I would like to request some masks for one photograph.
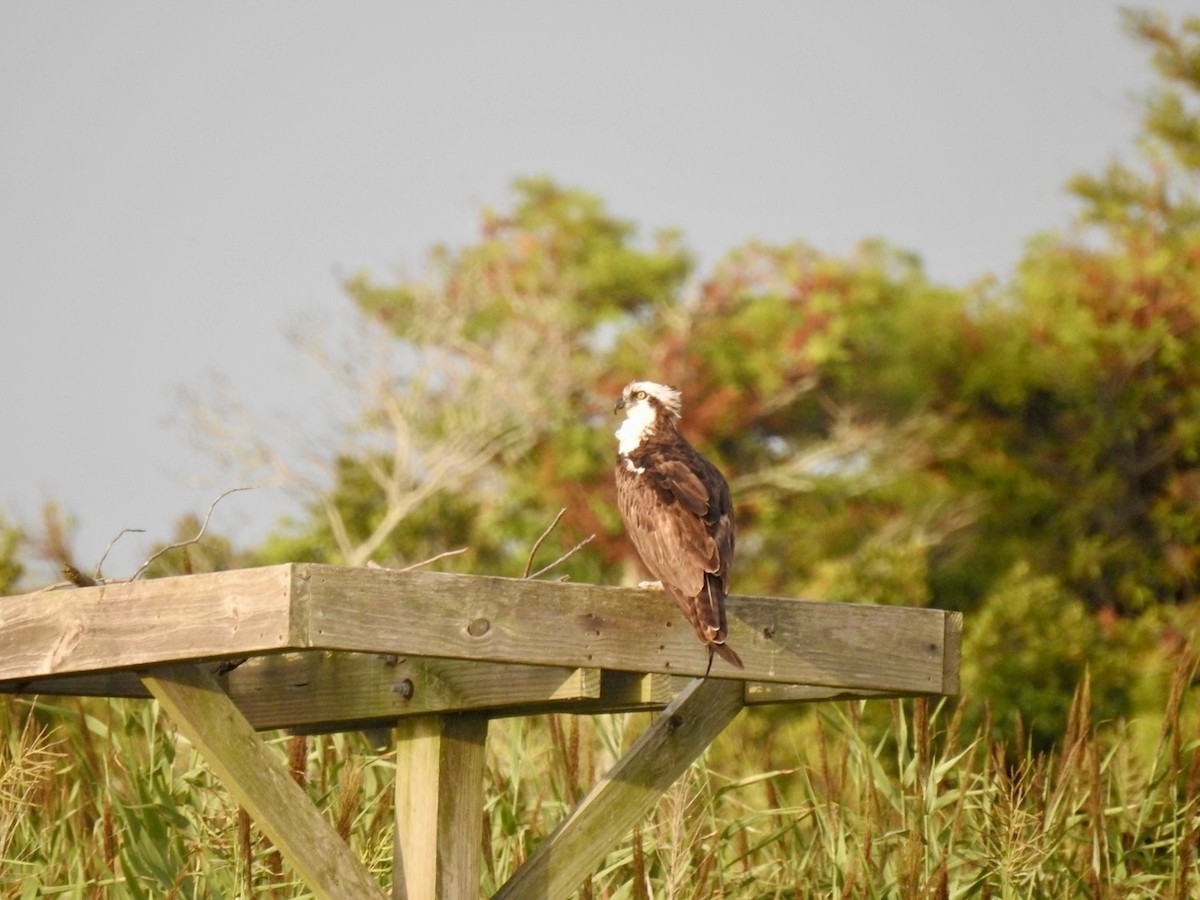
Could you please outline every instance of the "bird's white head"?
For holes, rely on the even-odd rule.
[[[615,407],[615,411],[625,410],[626,418],[616,432],[619,453],[628,454],[638,447],[646,436],[655,432],[660,417],[672,423],[680,418],[682,406],[680,391],[671,386],[648,381],[634,381],[626,385]]]

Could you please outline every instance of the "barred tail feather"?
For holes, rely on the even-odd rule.
[[[711,667],[711,654],[714,652],[731,665],[739,669],[744,669],[744,665],[738,654],[723,641],[721,642],[715,642],[708,645],[710,652],[710,669]]]
[[[724,608],[724,596],[714,576],[708,575],[706,579],[706,591],[696,598],[694,604],[698,634],[707,645],[709,650],[709,670],[711,670],[712,657],[714,652],[731,665],[739,669],[744,669],[744,665],[738,654],[724,642],[727,629],[726,615]],[[703,603],[703,599],[707,599],[707,604]]]

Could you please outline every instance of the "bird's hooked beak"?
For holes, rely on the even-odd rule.
[[[613,410],[614,414],[619,412],[627,406],[626,398],[622,397],[617,400]]]

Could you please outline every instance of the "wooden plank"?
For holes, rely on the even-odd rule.
[[[167,666],[143,677],[145,685],[171,717],[183,735],[199,750],[215,773],[287,859],[317,898],[385,898],[385,893],[288,772],[281,759],[268,748],[222,690],[215,678],[196,665]]]
[[[258,731],[281,728],[307,733],[349,730],[390,725],[407,716],[487,710],[489,719],[550,713],[591,714],[662,710],[691,679],[681,676],[480,663],[469,661],[413,658],[410,663],[436,670],[445,665],[451,674],[436,676],[438,681],[458,679],[451,667],[481,670],[467,675],[467,684],[488,682],[480,695],[469,689],[444,695],[414,687],[412,703],[404,701],[402,668],[395,679],[385,681],[379,673],[392,670],[379,655],[309,651],[252,659],[221,680],[234,703]],[[146,698],[151,696],[135,673],[126,671],[44,678],[22,683],[0,683],[0,692],[55,696],[84,696]],[[907,697],[914,694],[810,685],[745,682],[745,705]],[[503,688],[507,673],[516,670],[515,689]],[[493,687],[507,692],[501,697],[489,696]],[[346,703],[338,702],[344,690]]]
[[[963,617],[961,612],[952,612],[947,614],[945,625],[943,683],[940,693],[949,696],[958,695],[960,687],[960,671]]]
[[[564,701],[600,698],[602,678],[598,670],[516,665],[371,654],[311,651],[253,659],[228,675],[230,697],[257,729],[286,728],[308,731],[361,728],[392,724],[402,718],[439,712],[492,711],[501,716],[506,709],[545,704],[552,707]]]
[[[185,659],[236,657],[289,647],[293,642],[292,625],[304,623],[293,611],[292,566],[282,566],[185,576],[24,595],[0,599],[0,680],[17,680],[52,674],[93,672],[173,662]]]
[[[422,715],[438,712],[470,712],[474,698],[465,695],[462,704],[448,704],[443,708],[432,702],[412,704],[397,714],[393,697],[379,700],[382,708],[365,710],[371,715],[339,716],[335,704],[317,716],[306,689],[330,690],[332,686],[306,685],[293,679],[293,674],[312,669],[313,663],[272,668],[270,676],[262,669],[271,656],[252,659],[224,680],[227,692],[256,729],[291,728],[346,730],[361,729],[364,718],[376,726],[407,714]],[[570,670],[541,666],[525,668],[538,672],[558,673],[573,672],[578,675],[578,695],[570,686],[576,683],[574,677],[548,685],[549,696],[519,698],[515,705],[484,706],[492,718],[560,712],[592,714],[663,709],[691,679],[684,676],[601,671],[599,695],[590,694],[596,670]],[[0,694],[107,697],[145,699],[151,696],[134,671],[121,671],[83,675],[53,676],[20,682],[0,682]],[[746,705],[842,699],[908,697],[914,694],[891,693],[817,685],[794,685],[748,681],[744,684]],[[308,651],[279,657],[292,664],[310,655],[323,655],[329,664],[320,666],[320,681],[347,680],[350,693],[362,690],[356,679],[364,667],[361,663],[346,664],[338,660],[357,660],[361,654]],[[499,678],[513,666],[502,664],[427,660],[459,665],[488,667]],[[369,674],[379,662],[364,666]],[[361,698],[351,705],[357,707],[365,702]],[[378,661],[379,655],[372,654],[365,657]],[[268,709],[259,711],[259,702]]]
[[[307,641],[313,646],[421,655],[687,675],[704,674],[708,656],[669,599],[661,592],[487,577],[306,565],[297,581],[310,592]],[[947,671],[958,667],[947,641],[949,612],[935,610],[734,596],[727,599],[731,642],[746,664],[742,673],[717,660],[712,674],[717,677],[916,694],[942,694],[948,682]]]
[[[603,677],[598,670],[417,658],[404,659],[389,655],[323,651],[304,651],[251,658],[220,679],[230,697],[256,729],[340,727],[344,730],[393,722],[403,716],[493,709],[497,715],[522,714],[508,711],[536,707],[554,709],[564,701],[601,700]],[[146,698],[151,696],[133,670],[0,682],[0,693]],[[205,662],[206,669],[216,671],[217,663]]]
[[[152,697],[134,671],[125,670],[55,676],[47,676],[30,679],[0,682],[0,693],[22,695],[117,697],[146,699]]]
[[[309,651],[252,659],[220,679],[232,701],[258,731],[281,728],[310,733],[390,725],[402,718],[433,713],[485,711],[493,718],[559,713],[584,714],[662,710],[675,696],[687,680],[660,675],[417,658],[389,662],[378,655]],[[0,692],[53,696],[152,697],[135,673],[126,671],[51,677],[18,683],[0,683]],[[409,688],[404,682],[414,672],[420,673]]]
[[[861,689],[847,689],[818,685],[792,685],[763,682],[746,682],[745,687],[745,705],[761,705],[781,703],[799,703],[833,701],[860,699],[880,699],[913,696],[912,694],[873,691]]]
[[[10,597],[0,601],[0,683],[28,690],[24,682],[55,675],[89,674],[184,660],[211,660],[314,648],[580,668],[681,675],[702,674],[708,657],[670,601],[661,593],[607,587],[522,580],[298,564]],[[747,664],[742,673],[717,660],[713,676],[775,683],[816,685],[893,694],[938,694],[956,691],[962,617],[945,611],[734,596],[729,599],[730,640]]]
[[[500,889],[493,898],[556,898],[569,896],[632,826],[651,809],[660,796],[742,709],[742,687],[739,682],[710,679],[695,679],[655,721],[630,749]]]
[[[485,753],[487,718],[476,715],[439,715],[407,719],[397,728],[396,803],[396,841],[393,896],[399,900],[474,900],[479,896]]]
[[[525,715],[544,713],[597,714],[661,710],[673,700],[681,688],[675,677],[654,673],[646,674],[630,672],[618,672],[602,670],[600,695],[593,699],[583,699],[550,706],[529,707],[521,712]]]

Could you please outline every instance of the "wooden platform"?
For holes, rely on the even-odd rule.
[[[706,681],[707,654],[664,593],[588,585],[303,564],[277,566],[0,598],[0,692],[156,697],[319,897],[382,897],[378,887],[253,732],[266,729],[333,730],[386,725],[398,726],[396,897],[477,897],[483,750],[489,718],[552,711],[590,713],[671,707],[496,896],[553,898],[567,895],[744,705],[856,697],[956,694],[962,617],[946,611],[736,596],[729,598],[730,642],[747,666],[739,672],[718,659]],[[223,660],[248,660],[220,679],[213,674]]]

